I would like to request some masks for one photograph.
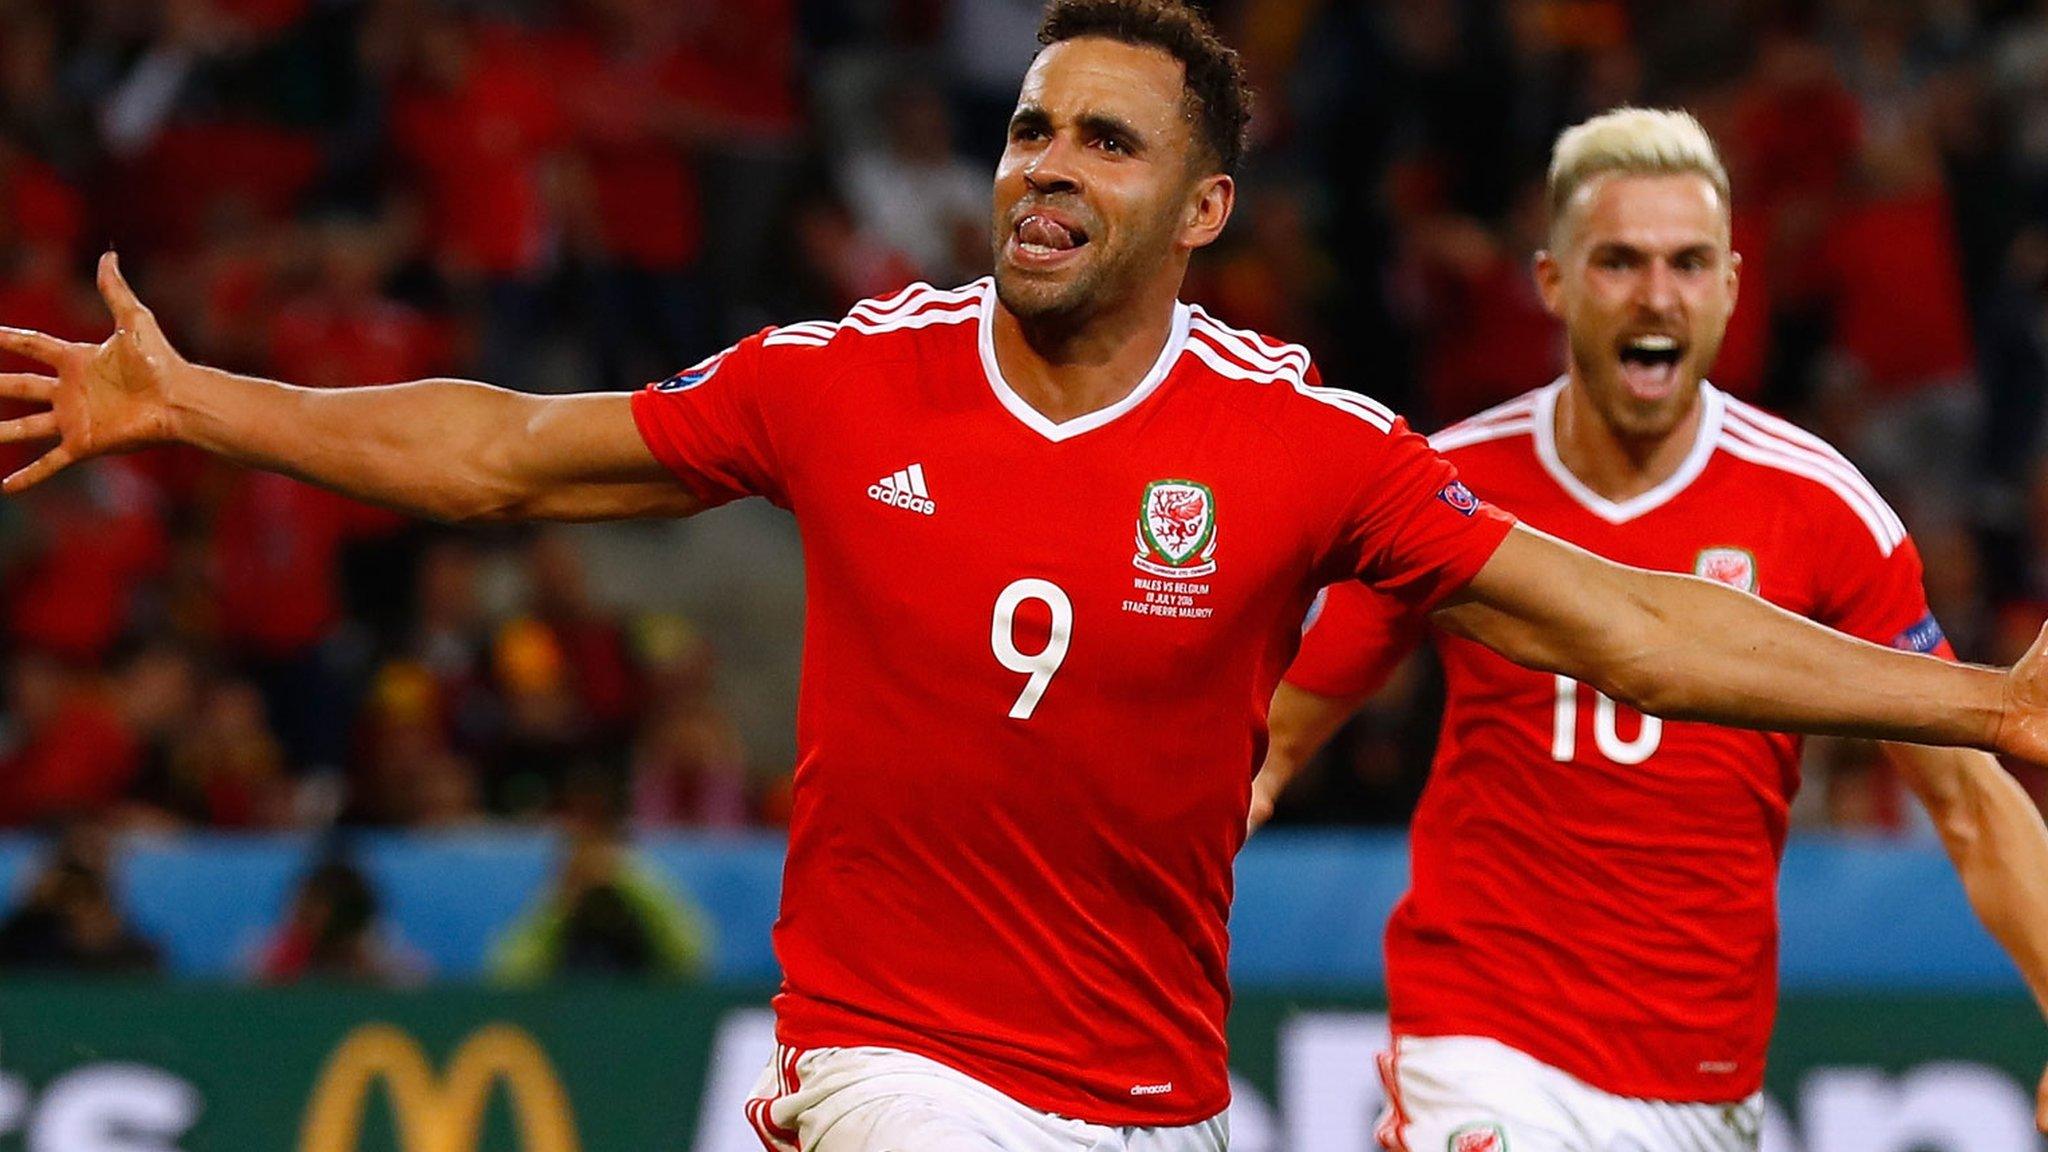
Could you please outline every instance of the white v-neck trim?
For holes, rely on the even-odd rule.
[[[1703,379],[1700,384],[1700,415],[1692,448],[1673,475],[1652,489],[1619,503],[1595,492],[1567,468],[1558,454],[1555,423],[1557,402],[1567,382],[1564,376],[1538,392],[1531,423],[1536,454],[1544,470],[1579,504],[1609,524],[1624,524],[1666,504],[1686,489],[1703,472],[1714,454],[1720,435],[1726,404],[1724,394]]]
[[[1176,301],[1168,339],[1148,372],[1128,395],[1112,405],[1062,421],[1052,421],[1017,394],[1002,375],[993,346],[993,318],[996,296],[993,280],[985,280],[978,323],[979,353],[986,380],[999,402],[1019,421],[1052,442],[1060,442],[1108,424],[1142,403],[1163,383],[1186,346],[1191,311],[1187,304]]]

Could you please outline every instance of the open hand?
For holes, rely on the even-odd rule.
[[[0,373],[0,397],[47,405],[47,410],[0,422],[0,444],[55,440],[55,445],[0,483],[0,492],[20,493],[77,461],[174,439],[167,386],[187,364],[165,337],[151,312],[140,302],[119,271],[117,259],[110,251],[98,263],[98,288],[113,317],[116,329],[99,345],[64,341],[37,331],[0,327],[0,348],[38,361],[55,373]]]

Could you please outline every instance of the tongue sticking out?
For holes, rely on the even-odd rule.
[[[1075,237],[1063,226],[1042,216],[1032,215],[1021,222],[1017,232],[1018,239],[1022,243],[1055,250],[1066,250],[1076,246]]]

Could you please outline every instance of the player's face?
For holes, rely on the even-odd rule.
[[[994,184],[993,236],[995,276],[999,298],[1013,314],[1026,319],[1081,316],[1128,297],[1154,279],[1171,278],[1168,296],[1177,290],[1186,252],[1215,238],[1229,212],[1231,190],[1228,176],[1202,173],[1185,98],[1181,63],[1161,49],[1089,37],[1055,43],[1041,52],[1024,80]]]
[[[1554,237],[1556,249],[1537,256],[1537,280],[1548,308],[1565,323],[1574,377],[1615,433],[1630,439],[1661,438],[1678,426],[1697,400],[1698,386],[1717,354],[1736,300],[1739,259],[1731,250],[1725,207],[1711,181],[1699,175],[1615,175],[1589,180],[1566,207]]]

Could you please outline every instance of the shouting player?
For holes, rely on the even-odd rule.
[[[754,494],[792,509],[805,542],[808,597],[795,795],[776,945],[785,983],[775,1003],[781,1049],[748,1113],[770,1147],[819,1151],[1216,1150],[1225,1142],[1226,913],[1270,696],[1318,589],[1354,577],[1420,611],[1435,607],[1473,638],[1647,708],[1740,723],[1989,746],[2048,760],[2048,671],[2036,650],[2010,675],[1862,644],[1709,582],[1624,568],[1529,531],[1472,499],[1443,459],[1376,402],[1320,386],[1305,351],[1232,328],[1176,300],[1191,252],[1215,240],[1229,218],[1248,107],[1238,62],[1185,0],[1058,0],[1049,9],[994,180],[994,278],[951,291],[918,286],[826,321],[771,329],[636,395],[528,396],[459,380],[323,393],[186,363],[106,259],[100,276],[117,331],[97,347],[16,331],[0,341],[56,370],[0,378],[0,393],[51,405],[0,427],[0,439],[58,441],[5,485],[17,491],[83,456],[174,440],[426,515],[453,519],[677,516]]]
[[[1413,885],[1390,921],[1386,949],[1394,1044],[1381,1063],[1392,1103],[1379,1135],[1389,1149],[1507,1148],[1522,1152],[1720,1152],[1754,1148],[1776,983],[1776,874],[1800,757],[1797,737],[1656,719],[1573,675],[1521,668],[1391,598],[1355,583],[1332,588],[1271,706],[1271,753],[1256,785],[1255,816],[1426,632],[1442,657],[1449,692],[1435,764],[1412,827]],[[1921,563],[1898,518],[1854,468],[1818,438],[1718,391],[1704,380],[1736,300],[1737,258],[1730,249],[1728,181],[1707,135],[1685,114],[1625,109],[1582,123],[1559,138],[1550,171],[1551,238],[1535,269],[1543,301],[1567,326],[1568,375],[1431,438],[1483,495],[1527,524],[1620,562],[1696,575],[1881,645],[1950,656],[1921,588]],[[2048,1010],[2048,831],[2020,786],[1985,752],[1893,743],[1883,747],[1928,806],[1976,908]],[[2038,1119],[2048,1131],[2048,1080]]]

